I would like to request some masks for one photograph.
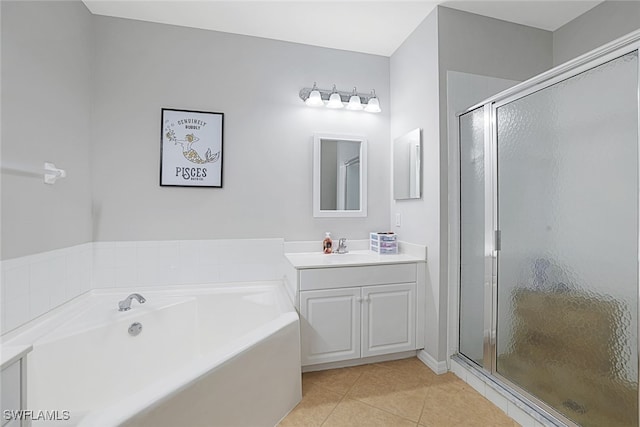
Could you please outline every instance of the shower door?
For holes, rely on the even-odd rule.
[[[492,100],[460,116],[461,220],[459,353],[479,365],[507,386],[527,397],[535,405],[566,422],[587,426],[638,426],[639,175],[639,70],[637,42],[623,52],[612,50],[593,59]]]
[[[496,372],[548,404],[568,418],[584,426],[628,426],[638,424],[637,393],[638,207],[638,55],[635,51],[515,100],[496,105],[498,228],[500,232],[500,249],[498,253]]]

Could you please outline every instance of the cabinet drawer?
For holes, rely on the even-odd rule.
[[[395,283],[407,283],[416,281],[416,263],[408,263],[406,264],[394,264],[367,266],[324,268],[318,269],[306,269],[300,270],[300,290],[303,291],[369,285],[375,285]]]

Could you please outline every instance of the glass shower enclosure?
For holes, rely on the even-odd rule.
[[[639,186],[639,109],[640,85],[638,52],[640,37],[639,31],[519,85],[459,114],[460,148],[460,236],[459,355],[522,396],[542,411],[569,425],[598,426],[638,426]]]

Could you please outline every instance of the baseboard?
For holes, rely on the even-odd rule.
[[[331,369],[342,368],[374,363],[378,363],[414,357],[416,357],[416,350],[403,352],[355,359],[352,359],[343,361],[331,362],[320,364],[302,366],[302,372],[310,372]]]
[[[428,367],[438,375],[448,372],[446,361],[438,361],[429,354],[424,350],[420,350],[417,355],[418,359],[420,360]]]

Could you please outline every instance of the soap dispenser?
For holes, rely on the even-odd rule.
[[[325,232],[325,237],[323,241],[323,252],[326,254],[331,254],[332,252],[332,241],[331,237],[330,232]]]

